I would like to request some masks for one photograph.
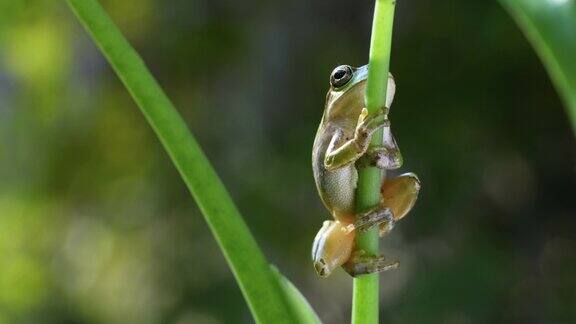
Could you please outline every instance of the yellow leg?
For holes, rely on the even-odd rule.
[[[325,221],[322,227],[315,238],[312,249],[312,258],[317,274],[321,277],[326,277],[336,268],[340,266],[350,259],[353,250],[355,234],[354,228],[350,224],[342,223],[338,221]]]
[[[406,173],[395,178],[387,179],[383,184],[381,189],[382,201],[382,205],[385,206],[391,210],[395,221],[402,219],[413,207],[417,199],[420,188],[420,182],[417,176],[413,173]],[[386,234],[391,230],[383,223],[380,228],[380,237]]]

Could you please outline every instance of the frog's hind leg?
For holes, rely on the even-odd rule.
[[[356,220],[354,224],[355,229],[360,232],[364,232],[376,226],[386,226],[391,228],[394,226],[395,220],[392,210],[381,204],[374,208],[364,213],[358,214]]]
[[[387,259],[383,256],[372,256],[368,255],[362,250],[356,250],[353,254],[349,260],[342,266],[344,270],[348,272],[351,276],[356,277],[360,275],[367,274],[376,273],[396,268],[400,265],[398,261],[392,261]]]
[[[354,244],[355,234],[353,227],[349,224],[338,221],[325,221],[315,238],[312,250],[312,258],[317,274],[321,277],[327,277],[333,270],[346,262],[352,254]]]
[[[394,217],[394,221],[397,221],[403,218],[413,207],[417,199],[420,189],[420,182],[417,176],[413,173],[406,173],[395,178],[387,179],[384,182],[381,188],[382,205],[390,209]],[[385,222],[380,225],[380,236],[383,236],[392,230]]]

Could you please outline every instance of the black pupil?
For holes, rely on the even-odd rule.
[[[342,70],[337,71],[334,75],[335,79],[337,80],[341,79],[346,75],[346,71]]]

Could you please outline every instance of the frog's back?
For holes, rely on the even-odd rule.
[[[326,152],[334,139],[335,143],[331,144],[336,147],[353,138],[356,126],[362,109],[365,105],[365,90],[367,74],[367,66],[354,69],[348,66],[335,68],[331,77],[331,85],[326,97],[326,104],[321,123],[316,135],[312,154],[313,170],[317,189],[324,204],[336,219],[349,222],[354,220],[354,198],[358,175],[353,163],[341,167],[335,170],[326,170],[324,163]],[[333,78],[337,78],[339,72],[341,77],[348,76],[346,83],[342,84],[333,83]]]

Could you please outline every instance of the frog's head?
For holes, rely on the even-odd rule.
[[[314,263],[314,267],[318,275],[323,278],[328,276],[336,268],[348,261],[352,252],[355,236],[355,232],[339,221],[325,221],[322,227],[315,238],[312,250],[312,258]]]
[[[357,68],[346,65],[340,65],[333,70],[330,76],[330,88],[327,94],[326,103],[326,109],[328,114],[327,118],[334,120],[341,118],[354,120],[359,115],[361,110],[366,107],[365,100],[365,96],[368,73],[368,64]],[[387,89],[386,103],[386,107],[390,107],[394,98],[395,90],[395,83],[391,74],[389,74]]]

